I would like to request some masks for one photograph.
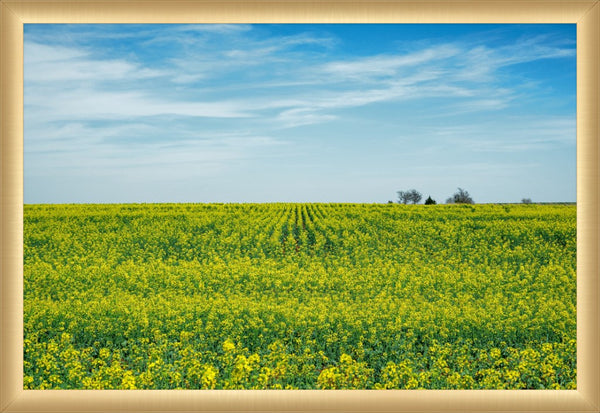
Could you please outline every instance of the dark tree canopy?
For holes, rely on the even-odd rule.
[[[434,205],[438,203],[433,199],[432,200],[431,196],[427,196],[429,197],[425,200],[424,204],[427,205]]]

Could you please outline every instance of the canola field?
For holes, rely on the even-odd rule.
[[[281,204],[166,204],[24,205],[24,388],[29,389],[570,389],[576,388],[576,205],[475,205]]]

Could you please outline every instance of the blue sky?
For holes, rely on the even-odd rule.
[[[576,201],[576,30],[573,25],[72,25],[25,24],[24,203],[155,202],[381,202],[397,199],[395,192],[414,188],[442,203],[459,187],[467,189],[476,202],[519,202],[524,196],[538,202]]]

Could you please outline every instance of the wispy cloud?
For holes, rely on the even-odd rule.
[[[510,122],[495,120],[484,122],[475,122],[465,125],[436,127],[430,129],[426,132],[432,136],[438,136],[444,140],[471,152],[510,153],[558,149],[573,148],[576,129],[575,119],[571,116],[556,116],[551,118],[538,116],[518,116],[510,118]]]
[[[423,65],[429,66],[433,63],[437,62],[457,56],[461,51],[459,48],[452,45],[441,45],[411,53],[386,55],[370,56],[348,61],[338,61],[327,63],[323,68],[324,72],[338,78],[366,81],[382,77],[386,78],[395,77],[401,74],[401,70]]]
[[[123,59],[95,59],[91,57],[89,52],[82,48],[55,46],[45,45],[33,42],[25,42],[25,76],[28,85],[34,85],[40,83],[48,84],[52,82],[74,82],[88,80],[96,83],[108,80],[126,79],[130,81],[155,77],[166,75],[161,71],[145,67],[140,64]]]
[[[318,45],[331,48],[335,43],[333,39],[305,34],[249,40],[244,37],[251,30],[251,26],[226,25],[184,26],[175,27],[174,34],[189,33],[227,34],[236,48],[225,47],[218,51],[211,47],[209,53],[200,50],[188,51],[186,56],[169,59],[161,69],[147,67],[136,61],[121,59],[95,59],[83,48],[44,45],[33,42],[26,42],[26,78],[29,86],[37,83],[91,81],[72,91],[54,94],[60,101],[53,112],[57,116],[81,117],[152,116],[163,114],[211,117],[249,117],[264,109],[281,109],[276,118],[290,126],[336,119],[336,114],[323,111],[363,106],[388,101],[452,96],[472,99],[457,101],[457,112],[497,110],[507,107],[511,99],[510,90],[500,94],[494,84],[493,72],[504,66],[535,60],[573,56],[574,50],[569,47],[555,47],[539,44],[544,38],[525,39],[514,44],[495,49],[479,46],[472,48],[457,43],[437,45],[410,53],[369,56],[356,59],[332,60],[326,63],[299,60],[303,56],[289,50],[298,45]],[[191,103],[184,92],[179,99],[171,99],[147,93],[148,84],[135,85],[137,81],[159,78],[182,85],[204,80],[203,85],[230,74],[232,83],[252,82],[251,89],[260,89],[263,82],[272,92],[270,96],[258,96],[238,90],[230,98],[194,96]],[[316,91],[293,90],[294,83],[273,85],[273,77],[296,79],[296,86],[319,86]],[[127,79],[125,91],[121,83],[107,90],[104,82]],[[28,104],[44,106],[42,100],[29,97]],[[294,99],[287,99],[286,89],[292,87]],[[262,77],[253,80],[245,78],[255,72]],[[246,77],[234,76],[245,71]],[[228,84],[220,80],[221,88]],[[59,84],[56,89],[66,90]],[[478,84],[487,79],[486,85]]]
[[[541,60],[574,57],[576,52],[574,45],[566,45],[561,42],[552,42],[556,44],[547,44],[545,36],[535,36],[535,37],[519,39],[512,44],[494,48],[482,45],[471,48],[465,51],[462,62],[459,65],[460,70],[456,71],[453,77],[457,80],[461,80],[475,82],[489,82],[495,80],[499,69],[509,66]]]
[[[57,120],[76,120],[119,119],[135,117],[148,117],[160,115],[172,115],[196,117],[227,118],[240,118],[251,116],[235,104],[225,101],[191,101],[162,98],[142,91],[102,91],[92,88],[58,91],[53,94],[51,99],[45,96],[35,95],[28,95],[28,113],[32,119]]]

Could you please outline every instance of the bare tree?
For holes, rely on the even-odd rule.
[[[409,192],[410,201],[414,204],[416,204],[420,202],[422,198],[422,194],[415,189],[413,189],[407,192]]]
[[[410,189],[412,190],[404,191],[399,191],[397,192],[398,196],[398,202],[404,204],[412,203],[415,204],[419,203],[422,198],[422,194],[415,189]]]
[[[407,191],[399,191],[397,192],[398,196],[398,203],[405,204],[407,204],[409,201],[409,195]]]
[[[471,197],[467,191],[461,188],[458,188],[458,191],[451,197],[446,200],[446,203],[465,204],[474,204],[474,200]]]

